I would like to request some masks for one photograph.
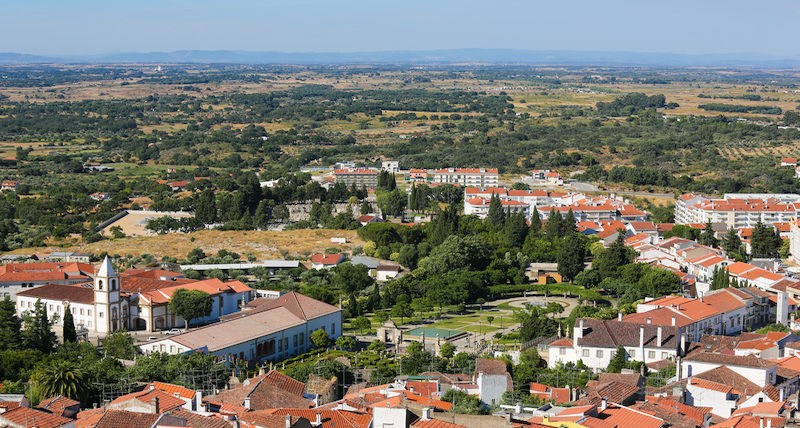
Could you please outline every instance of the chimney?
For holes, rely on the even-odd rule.
[[[240,422],[237,418],[236,420],[234,420],[233,424],[233,428],[239,428],[241,427]]]
[[[426,421],[431,419],[430,414],[432,409],[427,407],[422,409],[422,413],[421,418],[423,421]]]
[[[157,415],[161,414],[160,413],[160,406],[159,399],[158,397],[154,397],[151,402],[154,408],[154,413]]]
[[[293,423],[292,422],[292,417],[290,414],[286,414],[288,415],[285,415],[285,428],[291,428]]]
[[[671,324],[672,326],[676,326],[676,322],[677,320],[675,316],[672,316],[671,320]]]
[[[250,397],[245,397],[244,400],[244,407],[249,410],[251,409],[251,401]]]
[[[763,417],[760,417],[759,420],[759,428],[764,428],[764,422]]]
[[[322,419],[321,414],[322,413],[318,412],[316,414],[316,419],[315,426],[320,426],[322,423]]]
[[[772,425],[771,418],[767,418],[766,424],[766,428],[772,428]]]
[[[623,321],[623,315],[622,311],[619,311],[618,314],[618,321]]]
[[[647,325],[648,324],[652,324],[652,318],[648,317],[646,320]]]
[[[644,345],[644,326],[640,326],[640,331],[639,348],[643,349]],[[644,357],[643,360],[644,362]]]
[[[784,401],[785,396],[785,392],[783,388],[779,390],[779,401],[782,402]]]
[[[202,400],[203,396],[202,391],[195,391],[195,410],[198,411],[203,407],[203,402]]]
[[[514,408],[515,414],[521,414],[523,410],[523,408],[522,404],[518,402],[515,406]]]
[[[662,343],[662,328],[663,327],[659,326],[657,328],[657,341],[656,345],[659,347],[661,347]]]
[[[584,329],[584,319],[579,319],[578,324],[574,329],[573,339],[577,342],[577,339],[581,339],[583,337]]]
[[[606,409],[607,407],[607,401],[606,397],[603,397],[601,402],[601,406],[600,410],[602,411]]]

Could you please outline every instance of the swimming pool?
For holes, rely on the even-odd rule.
[[[421,336],[424,331],[426,339],[435,339],[438,333],[440,339],[444,339],[451,336],[462,333],[461,331],[455,330],[444,329],[427,327],[420,327],[404,332],[405,335],[412,336]]]

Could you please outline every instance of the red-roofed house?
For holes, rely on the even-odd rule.
[[[4,180],[0,185],[0,191],[16,191],[16,190],[18,186],[18,182],[17,181],[9,180]]]
[[[537,397],[541,400],[546,401],[551,401],[556,404],[566,403],[571,401],[570,392],[570,388],[556,388],[541,384],[535,383],[531,383],[530,388],[530,394]]]
[[[0,414],[0,426],[18,428],[16,427],[31,428],[70,428],[74,427],[74,420],[65,418],[49,412],[23,407],[18,407]]]
[[[342,254],[314,254],[311,258],[312,265],[312,269],[318,270],[325,269],[329,269],[333,267],[337,266],[345,260],[345,256]]]

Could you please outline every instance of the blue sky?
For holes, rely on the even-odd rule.
[[[0,51],[49,55],[90,54],[133,51],[144,52],[188,49],[305,52],[337,52],[466,48],[507,48],[541,50],[572,50],[689,53],[757,53],[781,56],[800,56],[800,2],[793,0],[736,0],[604,1],[426,0],[385,1],[339,0],[221,0],[217,1],[199,0],[3,0],[0,10]]]

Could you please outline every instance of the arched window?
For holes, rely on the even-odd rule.
[[[117,287],[116,280],[112,279],[110,281],[110,288],[109,286],[110,291],[113,291],[117,289]]]
[[[98,280],[98,290],[103,290],[104,284],[103,285],[103,280]]]

